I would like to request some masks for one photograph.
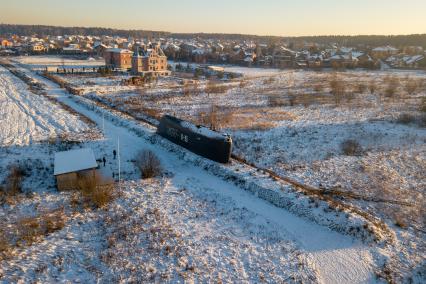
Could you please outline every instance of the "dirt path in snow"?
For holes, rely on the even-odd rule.
[[[214,191],[222,195],[233,199],[238,207],[247,209],[263,217],[275,226],[284,235],[294,242],[307,256],[319,276],[318,281],[324,283],[368,283],[375,282],[373,271],[374,265],[370,248],[351,238],[337,233],[311,222],[307,221],[284,210],[276,207],[229,183],[201,169],[181,160],[175,155],[142,139],[126,128],[117,126],[105,120],[105,137],[115,144],[119,136],[123,160],[132,160],[138,151],[143,148],[151,149],[159,156],[166,169],[174,174],[173,182],[177,185],[189,185],[210,191]],[[54,83],[33,74],[32,76],[48,85],[50,89],[48,93],[83,114],[102,126],[102,117],[78,104],[68,97],[64,90],[60,89]]]

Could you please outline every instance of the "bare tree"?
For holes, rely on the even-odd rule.
[[[155,154],[155,153],[149,150],[144,150],[140,152],[139,152],[136,158],[136,165],[139,169],[141,173],[142,178],[145,179],[154,177],[160,175],[162,170],[161,163],[159,159]]]
[[[404,90],[409,94],[407,95],[411,95],[416,93],[420,86],[419,81],[417,80],[408,78],[405,82],[404,86]]]
[[[386,86],[384,93],[385,96],[390,98],[394,97],[398,89],[399,85],[400,82],[399,82],[398,78],[394,77],[387,77],[389,78],[385,78]]]
[[[333,75],[332,80],[331,78],[330,84],[331,92],[334,98],[336,105],[340,104],[344,96],[346,91],[346,87],[345,85],[340,79],[337,75]]]
[[[368,87],[368,88],[371,94],[374,94],[377,89],[377,87],[376,83],[374,79],[373,79],[369,82]]]

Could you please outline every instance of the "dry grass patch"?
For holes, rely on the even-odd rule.
[[[222,83],[217,83],[213,81],[209,80],[210,81],[207,81],[205,88],[205,93],[209,94],[207,95],[214,94],[223,94],[227,92],[231,87]]]
[[[115,188],[111,181],[109,182],[98,175],[93,176],[89,174],[88,175],[78,175],[77,186],[78,186],[78,190],[81,194],[83,201],[86,205],[92,205],[98,208],[103,208],[111,202],[115,197]]]
[[[5,186],[0,186],[0,204],[6,203],[9,204],[14,204],[17,200],[17,196],[22,193],[22,184],[25,173],[25,169],[18,165],[12,165],[10,168],[9,173],[6,178],[5,182]]]
[[[276,127],[278,121],[293,120],[297,117],[292,114],[279,108],[264,107],[262,108],[243,108],[221,109],[214,107],[208,112],[199,112],[197,119],[193,122],[196,124],[201,124],[216,130],[224,129],[241,130],[267,130]]]
[[[344,141],[341,143],[341,150],[344,155],[351,156],[358,156],[362,154],[363,150],[359,142],[353,139],[349,139]]]
[[[243,130],[265,130],[270,129],[276,127],[277,122],[281,121],[290,120],[294,120],[295,116],[288,112],[275,108],[246,108],[232,114],[232,119],[227,126],[227,128]]]
[[[35,216],[28,216],[22,217],[10,224],[1,224],[3,228],[7,226],[7,233],[4,229],[0,229],[0,260],[8,259],[12,255],[13,249],[19,247],[30,246],[34,243],[40,241],[45,237],[50,234],[60,230],[65,226],[67,218],[64,211],[64,208],[59,208],[52,210],[47,210],[38,214]]]

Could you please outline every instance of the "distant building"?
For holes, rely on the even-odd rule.
[[[67,47],[63,47],[62,49],[62,53],[65,54],[73,55],[74,54],[81,54],[83,52],[79,45],[77,44],[71,44]]]
[[[278,47],[280,48],[275,49],[272,55],[273,59],[273,65],[274,67],[283,68],[294,67],[295,65],[296,52],[287,48],[283,47]]]
[[[0,45],[2,48],[6,48],[14,46],[12,45],[14,44],[10,41],[6,39],[0,39]]]
[[[109,47],[105,45],[100,42],[98,42],[93,46],[93,50],[94,54],[98,57],[104,58],[105,56],[105,51],[109,49]]]
[[[169,75],[170,73],[167,68],[167,58],[164,53],[161,49],[159,45],[155,45],[150,47],[151,48],[143,47],[140,49],[137,47],[134,52],[132,58],[132,74],[140,74],[151,73],[155,76],[160,76]]]
[[[391,46],[380,46],[382,47],[377,47],[373,49],[372,48],[371,54],[374,58],[378,58],[381,59],[386,58],[390,56],[395,55],[399,53],[399,51],[398,49]]]
[[[331,67],[336,68],[349,68],[356,67],[358,63],[358,59],[352,56],[352,53],[349,53],[345,54],[337,54],[327,59],[328,62]]]
[[[36,44],[31,44],[29,47],[29,51],[31,52],[38,53],[43,52],[45,49],[44,45],[41,43],[34,43]]]
[[[132,68],[132,51],[125,49],[113,48],[109,48],[111,49],[106,49],[104,52],[104,56],[106,67],[116,69],[128,70],[128,69]]]

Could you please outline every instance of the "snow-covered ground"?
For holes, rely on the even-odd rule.
[[[40,242],[17,250],[13,261],[2,261],[0,276],[10,281],[39,279],[45,282],[72,280],[86,282],[136,281],[174,282],[192,279],[196,282],[293,282],[356,283],[376,282],[373,270],[383,267],[376,257],[380,254],[389,256],[397,264],[403,262],[401,267],[389,266],[394,272],[420,283],[425,276],[416,274],[424,270],[424,235],[410,227],[406,230],[394,228],[398,238],[395,247],[385,249],[366,245],[278,208],[199,168],[160,147],[139,137],[124,126],[104,121],[101,116],[78,104],[54,84],[33,74],[37,80],[42,80],[49,88],[49,94],[89,117],[100,126],[105,124],[105,141],[87,141],[80,146],[94,147],[96,157],[107,156],[107,172],[117,172],[117,166],[111,155],[119,136],[123,157],[123,175],[122,194],[104,211],[73,211],[69,194],[50,192],[37,194],[14,207],[4,208],[1,216],[10,216],[55,204],[63,204],[70,218],[64,229],[50,235]],[[247,75],[244,83],[231,83],[231,88],[223,94],[198,94],[183,96],[171,81],[136,93],[105,78],[79,78],[80,82],[95,81],[87,85],[87,96],[99,98],[117,107],[125,108],[133,103],[133,111],[137,112],[137,103],[159,112],[173,112],[185,118],[196,120],[200,110],[205,111],[213,104],[233,111],[229,121],[224,122],[223,128],[233,134],[237,152],[251,161],[311,184],[321,183],[328,187],[340,184],[345,190],[355,188],[350,178],[362,180],[365,172],[381,170],[395,183],[405,184],[403,196],[409,201],[424,202],[422,166],[424,162],[425,130],[413,124],[404,125],[393,122],[400,113],[409,109],[392,102],[377,101],[374,95],[361,94],[350,103],[335,107],[327,98],[325,103],[316,101],[306,105],[272,105],[271,96],[280,95],[287,99],[289,89],[296,94],[315,93],[312,86],[323,80],[323,93],[327,92],[326,78],[330,73],[297,71],[273,71],[275,79],[266,81],[257,69],[252,76]],[[165,173],[162,177],[148,181],[140,181],[132,161],[139,150],[148,148],[155,152],[161,159]],[[340,153],[339,144],[346,138],[357,138],[366,152],[361,156],[345,156]],[[372,79],[385,78],[387,73],[347,72],[343,79],[356,84],[356,78],[366,82]],[[385,219],[381,205],[345,200]],[[240,121],[252,117],[257,121],[273,122],[256,129],[243,129],[254,120]],[[102,93],[101,87],[114,85],[115,93]],[[422,74],[410,73],[411,76],[422,78]],[[9,157],[7,148],[1,155]],[[53,152],[45,148],[45,153]]]
[[[2,262],[0,276],[7,281],[70,281],[91,282],[97,280],[104,282],[117,281],[180,281],[193,279],[197,281],[266,282],[274,283],[280,282],[364,283],[374,280],[373,270],[375,266],[369,248],[358,241],[307,221],[274,206],[203,170],[180,159],[166,150],[140,138],[124,127],[115,125],[76,103],[54,84],[44,81],[49,87],[49,94],[105,127],[105,139],[104,143],[86,141],[84,146],[96,147],[96,155],[112,152],[119,136],[122,154],[123,179],[129,180],[121,185],[122,194],[104,211],[76,210],[69,204],[71,197],[69,193],[41,192],[22,199],[17,205],[1,207],[2,218],[10,219],[50,207],[62,205],[69,219],[64,228],[29,246],[16,249],[11,259]],[[166,174],[160,178],[143,182],[137,179],[137,171],[131,161],[139,150],[147,148],[153,150],[160,158]],[[116,171],[116,164],[111,159],[111,154],[106,154],[112,171]]]
[[[29,90],[27,85],[4,68],[0,66],[0,116],[1,120],[0,135],[0,146],[17,145],[26,145],[37,141],[46,140],[50,137],[66,133],[71,135],[88,131],[89,127],[75,116],[65,111],[56,105],[41,96],[36,95]]]
[[[41,56],[25,56],[15,57],[14,61],[18,62],[26,66],[37,69],[41,68],[52,67],[88,67],[101,66],[105,65],[105,61],[102,59],[96,59],[92,58],[84,59],[75,59],[70,57],[48,56],[45,55]]]

